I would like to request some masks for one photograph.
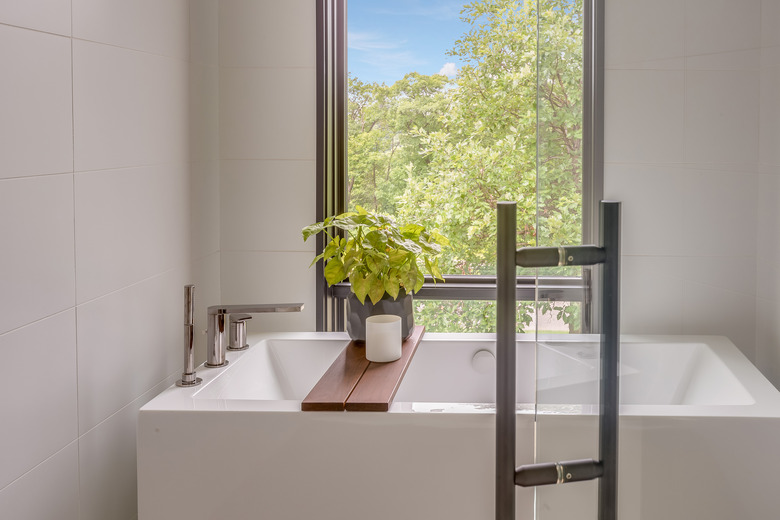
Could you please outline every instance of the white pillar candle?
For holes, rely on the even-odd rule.
[[[387,362],[394,361],[400,358],[402,353],[401,322],[401,317],[394,315],[377,315],[366,318],[366,360],[374,362]]]

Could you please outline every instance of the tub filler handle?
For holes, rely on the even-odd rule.
[[[230,314],[242,314],[231,321],[232,325],[236,326],[233,350],[241,350],[244,345],[239,336],[246,334],[245,320],[250,318],[249,314],[289,312],[301,312],[304,307],[304,303],[284,303],[280,304],[250,304],[216,305],[208,307],[207,314],[208,327],[207,332],[207,354],[206,367],[224,367],[229,363],[226,358],[228,325],[231,325]]]
[[[617,474],[619,381],[618,377],[619,343],[620,202],[601,201],[600,206],[600,245],[530,248],[516,249],[516,202],[499,202],[498,207],[497,281],[496,416],[496,491],[495,520],[515,520],[515,486],[536,486],[599,479],[598,520],[617,520]],[[599,427],[599,461],[588,459],[565,462],[534,464],[515,467],[516,417],[516,268],[573,265],[592,265],[601,264],[600,353]]]
[[[190,284],[185,286],[184,291],[184,369],[181,379],[176,382],[176,385],[181,387],[196,386],[202,383],[202,379],[197,376],[195,371],[194,352],[194,285]]]

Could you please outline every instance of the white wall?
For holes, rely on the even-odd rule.
[[[757,342],[756,316],[768,312],[759,296],[766,288],[758,276],[777,275],[776,261],[771,267],[762,263],[764,243],[776,249],[779,237],[761,225],[767,212],[758,205],[772,176],[759,174],[760,102],[767,89],[762,79],[762,47],[761,28],[769,2],[758,0],[659,0],[609,0],[606,7],[606,61],[605,196],[624,202],[622,328],[625,333],[714,334],[727,336],[754,362],[779,347],[777,340],[769,344],[761,331]]]
[[[307,0],[221,0],[219,22],[221,194],[221,276],[222,304],[304,302],[303,313],[255,316],[248,326],[255,330],[314,330],[314,268],[308,268],[314,255],[314,242],[303,243],[300,229],[315,221],[316,79],[315,1]]]
[[[780,0],[762,0],[760,88],[760,121],[758,195],[758,219],[756,229],[758,239],[757,258],[757,269],[758,283],[756,297],[756,313],[757,364],[775,385],[780,387]]]
[[[190,142],[205,144],[210,138],[189,133],[189,75],[208,72],[209,58],[214,78],[216,53],[203,53],[209,41],[196,40],[190,68],[190,7],[187,0],[128,2],[120,0],[36,0],[0,3],[0,193],[0,347],[5,372],[0,379],[0,517],[11,519],[131,519],[136,517],[135,426],[137,408],[181,375],[183,284],[194,281],[203,286],[202,295],[218,297],[218,211],[211,226],[197,204],[206,190],[218,189],[216,143],[205,154],[190,157]],[[193,22],[208,25],[208,2],[193,2]],[[216,3],[212,9],[213,42],[216,46]],[[203,101],[208,95],[195,91],[192,99]],[[199,225],[195,240],[191,238],[192,221]],[[199,107],[193,117],[209,118]]]

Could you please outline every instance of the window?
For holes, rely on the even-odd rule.
[[[600,44],[591,43],[599,18],[592,3],[579,0],[398,1],[393,3],[350,0],[351,25],[347,31],[346,0],[320,0],[318,10],[318,200],[318,219],[359,206],[434,226],[450,238],[452,244],[442,260],[447,283],[427,284],[416,296],[416,312],[431,331],[491,331],[494,324],[495,203],[499,200],[519,201],[519,245],[553,245],[595,242],[593,210],[601,192],[601,114],[592,108],[600,105]],[[520,273],[517,290],[527,325],[538,319],[568,331],[589,331],[589,272],[569,268]],[[363,71],[361,49],[387,49],[401,43],[381,38],[408,27],[407,41],[416,35],[440,32],[443,23],[449,23],[458,31],[434,69],[423,70],[418,60],[385,76]],[[341,330],[344,287],[327,287],[318,275],[318,328]],[[421,5],[438,14],[426,27]],[[414,49],[424,49],[428,44],[413,42]],[[369,62],[391,63],[389,59],[375,58]]]

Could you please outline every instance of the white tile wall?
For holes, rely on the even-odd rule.
[[[756,233],[758,238],[757,253],[756,339],[757,343],[756,361],[760,369],[780,388],[780,304],[780,266],[777,260],[780,249],[780,233],[780,125],[780,0],[763,0],[761,4],[761,40],[760,101],[759,190]]]
[[[605,158],[607,162],[653,163],[658,164],[683,162],[684,152],[684,72],[673,70],[621,70],[606,70],[605,77]]]
[[[0,0],[0,23],[13,25],[67,36],[71,35],[71,0],[26,0],[22,2],[15,0]]]
[[[684,279],[683,258],[671,256],[634,256],[628,255],[623,257],[621,267],[621,332],[641,334],[681,334],[683,329],[683,302],[680,294]],[[625,231],[629,230],[627,221]]]
[[[760,44],[761,12],[761,0],[685,0],[685,40],[686,54],[690,55],[723,52],[736,50],[758,48]]]
[[[780,313],[780,304],[777,299],[768,299],[756,298],[756,365],[769,380],[780,387],[780,347],[780,322],[777,318]]]
[[[780,66],[772,66],[761,69],[760,92],[760,122],[759,126],[760,132],[760,154],[759,161],[762,166],[775,172],[780,173],[775,167],[780,164]]]
[[[219,160],[219,69],[215,66],[194,63],[189,68],[189,107],[190,129],[190,160],[194,162],[207,162]]]
[[[685,160],[690,163],[737,163],[756,162],[758,149],[759,106],[757,101],[759,96],[759,75],[757,71],[742,70],[734,71],[712,71],[690,70],[685,73]]]
[[[682,179],[682,189],[685,199],[681,224],[686,241],[678,253],[689,256],[699,257],[720,256],[743,256],[755,259],[756,239],[755,227],[749,223],[756,222],[757,188],[757,175],[749,173],[710,171],[688,169]],[[749,264],[745,269],[752,269]]]
[[[684,189],[685,169],[678,166],[634,164],[606,164],[604,173],[605,193],[606,199],[622,201],[622,213],[623,225],[627,231],[623,233],[621,247],[625,255],[675,255],[684,249],[687,238],[682,225],[684,207],[687,202]],[[657,211],[659,205],[665,209],[661,212]]]
[[[315,60],[316,44],[315,10],[309,0],[289,0],[282,2],[247,0],[221,0],[220,5],[220,25],[228,30],[220,32],[220,65],[224,67],[300,67],[311,68]]]
[[[19,28],[0,25],[0,69],[4,78],[13,78],[13,81],[0,81],[0,112],[3,122],[0,126],[0,179],[4,178],[72,171],[73,155],[70,44],[71,39]]]
[[[780,25],[780,0],[762,0],[761,5],[761,16],[762,20],[761,31],[761,43],[763,48],[780,45],[780,31],[777,30]]]
[[[219,299],[217,79],[216,61],[206,66],[207,56],[217,59],[217,2],[198,0],[144,1],[38,0],[15,2],[0,0],[0,244],[0,351],[11,369],[0,382],[0,445],[0,519],[136,519],[135,418],[138,408],[181,374],[181,310],[184,284],[196,281],[207,299]],[[191,200],[206,200],[210,189],[216,190],[208,213],[192,209]],[[190,132],[189,110],[193,110],[195,124],[212,126],[211,132]],[[189,39],[190,20],[212,37]],[[201,66],[212,68],[205,72],[188,63],[191,42]],[[191,158],[210,160],[210,167],[191,170]],[[211,107],[211,111],[195,111],[190,103],[191,80],[197,108]],[[214,220],[204,237],[192,229]],[[204,305],[196,288],[196,307],[205,314]],[[200,155],[189,153],[197,145]]]
[[[183,264],[188,256],[190,235],[188,228],[190,195],[189,172],[185,164],[171,166],[163,165],[80,173],[75,174],[77,295],[79,304]]]
[[[77,171],[83,171],[156,164],[185,163],[188,159],[188,126],[187,107],[188,75],[186,63],[179,60],[117,47],[78,40],[74,40],[74,101],[75,167]]]
[[[167,0],[163,2],[156,0],[136,0],[132,2],[121,0],[72,0],[73,18],[73,36],[80,39],[109,44],[113,46],[136,50],[178,58],[184,60],[189,57],[189,8],[187,0]]]
[[[0,294],[4,303],[0,317],[0,333],[5,332],[51,315],[74,305],[75,269],[74,265],[73,174],[63,174],[18,179],[0,180],[0,242],[3,246],[0,258]]]
[[[42,520],[54,519],[61,520],[80,520],[79,511],[79,485],[78,444],[74,441],[28,472],[0,491],[0,511],[5,519]]]
[[[644,63],[683,57],[685,40],[684,23],[684,4],[678,0],[660,0],[655,2],[611,1],[605,12],[606,23],[610,30],[609,35],[611,40],[619,42],[619,45],[607,44],[605,51],[605,62],[608,67],[618,66],[637,67]]]
[[[3,426],[0,430],[0,489],[33,468],[77,438],[77,387],[75,330],[76,322],[74,309],[71,309],[0,336],[0,354],[6,366],[11,367],[0,380],[0,408],[4,415]]]
[[[191,181],[190,205],[192,216],[191,248],[193,258],[197,259],[212,254],[220,250],[220,164],[217,160],[206,162],[193,162],[190,169]]]
[[[178,271],[171,271],[79,306],[77,311],[78,325],[77,337],[78,343],[79,431],[84,433],[116,411],[129,403],[169,375],[181,370],[181,331],[184,277]]]
[[[780,273],[778,269],[778,258],[780,258],[780,241],[770,239],[780,236],[780,176],[773,174],[763,175],[759,175],[759,194],[757,211],[758,215],[756,233],[758,237],[757,244],[757,278],[762,281],[757,288],[757,297],[765,300],[780,299]]]
[[[301,313],[273,316],[257,316],[248,324],[251,330],[313,330],[315,273],[309,266],[313,257],[313,243],[302,242],[301,228],[315,221],[315,52],[315,6],[306,0],[284,2],[235,0],[222,0],[220,4],[220,80],[221,226],[221,294],[223,302],[305,302],[305,310]]]
[[[315,101],[316,88],[314,67],[306,68],[222,68],[220,76],[220,137],[222,158],[233,159],[273,159],[314,160],[316,141],[315,124],[316,120]]]
[[[756,300],[759,290],[765,298],[779,267],[762,259],[766,248],[774,250],[778,241],[771,219],[777,215],[770,209],[780,201],[767,191],[767,178],[773,172],[775,129],[780,127],[774,85],[776,33],[780,22],[777,0],[687,0],[683,2],[644,2],[640,0],[608,0],[606,8],[606,61],[605,196],[624,201],[622,331],[726,334],[752,359],[780,359],[766,354],[762,349],[779,349],[777,344],[764,346],[756,341],[772,335],[760,333],[763,310]],[[765,372],[773,362],[765,362]]]
[[[302,228],[315,222],[315,179],[315,161],[230,161],[222,161],[221,174],[221,247],[223,251],[249,250],[258,251],[307,251],[313,253],[315,248],[313,239],[304,244],[301,233]]]
[[[189,52],[191,64],[218,66],[219,62],[219,36],[218,32],[219,26],[218,21],[219,17],[220,1],[212,0],[189,0],[189,21],[190,25],[189,42]]]

